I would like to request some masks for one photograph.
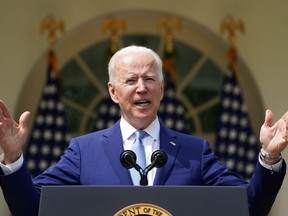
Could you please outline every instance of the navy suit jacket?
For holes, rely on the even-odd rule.
[[[40,193],[42,185],[132,185],[132,182],[129,171],[121,165],[120,156],[123,150],[123,142],[119,122],[119,120],[113,127],[75,138],[72,139],[68,148],[57,164],[49,168],[42,174],[31,181],[25,162],[19,171],[7,176],[0,175],[0,183],[7,203],[14,216],[32,216],[37,215],[39,204]],[[217,158],[211,150],[206,140],[189,135],[180,133],[169,129],[160,122],[160,149],[164,150],[168,156],[168,160],[165,166],[157,170],[153,185],[208,185],[215,186],[219,185],[232,186],[243,186],[247,188],[247,192],[250,211],[250,215],[267,215],[282,184],[286,170],[285,161],[282,167],[282,171],[278,173],[272,172],[257,164],[255,172],[249,184],[236,175],[229,171]]]

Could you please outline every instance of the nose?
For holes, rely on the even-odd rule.
[[[146,88],[145,81],[141,78],[139,78],[137,84],[137,90],[138,92],[142,92],[146,90]]]

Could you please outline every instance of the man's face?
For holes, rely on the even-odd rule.
[[[145,129],[156,117],[158,108],[163,97],[164,83],[158,76],[153,58],[150,55],[141,53],[135,53],[130,55],[126,55],[116,62],[115,72],[116,74],[116,83],[114,87],[109,81],[108,86],[110,95],[113,101],[119,104],[124,119],[137,129]]]

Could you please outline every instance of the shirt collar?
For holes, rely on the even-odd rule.
[[[120,122],[120,126],[123,142],[125,142],[129,137],[133,135],[136,130],[133,126],[128,123],[123,117],[121,117]],[[144,131],[155,140],[159,142],[160,138],[159,139],[160,133],[160,125],[157,115],[155,119],[146,129],[145,127]]]

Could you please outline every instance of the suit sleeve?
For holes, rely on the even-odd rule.
[[[41,190],[42,185],[55,185],[66,184],[70,185],[79,183],[79,171],[80,153],[76,140],[72,139],[68,148],[65,153],[61,158],[57,165],[53,166],[49,168],[42,174],[41,174],[32,180],[27,167],[27,164],[24,162],[21,168],[17,171],[13,173],[8,175],[4,175],[3,171],[0,169],[0,183],[3,193],[5,199],[10,210],[14,216],[37,216],[39,207]]]
[[[14,216],[37,216],[38,212],[40,196],[40,190],[36,187],[34,187],[33,183],[26,165],[25,162],[20,169],[16,172],[6,176],[2,175],[4,173],[1,173],[0,182],[4,197],[10,210]]]
[[[271,208],[282,185],[285,176],[286,170],[286,164],[283,160],[282,169],[280,172],[274,172],[265,168],[261,165],[259,161],[257,162],[255,171],[249,183],[243,180],[235,174],[231,172],[219,161],[210,148],[208,142],[204,141],[203,149],[202,154],[202,171],[203,177],[205,184],[212,185],[239,186],[245,186],[247,190],[248,201],[250,216],[267,216]]]
[[[258,162],[254,173],[247,188],[248,197],[250,213],[251,216],[267,216],[272,206],[281,187],[285,176],[286,170],[286,164],[283,160],[282,169],[280,172],[274,172],[265,168]]]

